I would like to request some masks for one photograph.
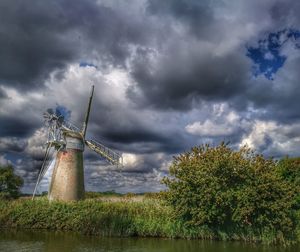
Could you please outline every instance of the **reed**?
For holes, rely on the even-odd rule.
[[[149,237],[177,238],[196,239],[235,240],[248,242],[277,243],[286,244],[292,241],[285,238],[273,230],[235,230],[228,228],[226,230],[212,229],[205,226],[197,227],[190,226],[174,217],[172,209],[161,200],[154,197],[146,197],[141,201],[133,201],[125,197],[120,201],[103,201],[98,198],[89,199],[82,201],[69,203],[57,202],[53,202],[49,203],[46,197],[40,197],[35,200],[21,198],[17,200],[7,201],[0,201],[0,228],[32,229],[65,230],[78,232],[89,235],[128,237],[130,236]]]

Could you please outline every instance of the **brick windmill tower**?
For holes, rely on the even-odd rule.
[[[100,143],[92,139],[86,140],[86,134],[94,90],[94,86],[92,86],[91,94],[89,100],[84,122],[82,128],[80,129],[64,119],[63,115],[56,113],[51,109],[44,113],[45,122],[48,127],[48,137],[46,151],[43,163],[35,187],[32,198],[35,196],[37,189],[49,166],[47,165],[50,150],[54,148],[56,157],[48,194],[49,200],[74,201],[84,199],[85,188],[84,185],[84,174],[83,153],[86,146],[94,151],[112,165],[122,166],[122,155],[112,150]]]

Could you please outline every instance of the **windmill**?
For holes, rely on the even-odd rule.
[[[122,155],[114,151],[95,140],[91,139],[86,139],[86,133],[94,90],[94,86],[92,86],[91,92],[85,117],[82,128],[79,128],[70,122],[65,120],[63,116],[59,113],[55,113],[52,109],[48,109],[44,114],[45,121],[48,128],[48,139],[46,143],[46,150],[42,166],[40,171],[38,177],[33,194],[32,199],[34,199],[37,189],[49,166],[47,164],[51,150],[54,150],[55,162],[50,184],[48,196],[49,200],[59,200],[66,201],[79,200],[84,198],[84,177],[83,154],[85,147],[86,146],[95,152],[107,161],[110,165],[122,166]]]

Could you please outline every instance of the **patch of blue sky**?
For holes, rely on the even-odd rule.
[[[69,120],[71,116],[71,111],[69,110],[65,107],[61,105],[57,105],[55,109],[55,114],[58,115],[62,115],[65,120]]]
[[[91,63],[87,62],[83,62],[85,61],[79,63],[80,68],[81,67],[92,67],[97,68],[97,66]]]
[[[254,65],[252,70],[255,77],[262,74],[268,79],[272,80],[274,79],[274,75],[284,64],[287,58],[287,56],[281,54],[281,48],[286,42],[290,41],[294,44],[295,48],[300,49],[300,31],[295,29],[286,29],[273,33],[269,33],[268,37],[264,39],[258,41],[257,47],[247,47],[247,56],[252,59]]]
[[[9,153],[5,153],[4,158],[10,161],[10,163],[11,161],[13,165],[16,165],[21,158],[23,158],[22,154],[24,153],[12,152],[7,152]]]

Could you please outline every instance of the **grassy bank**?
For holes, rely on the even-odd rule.
[[[45,196],[32,201],[29,199],[21,199],[10,201],[0,201],[0,227],[5,228],[35,229],[66,230],[78,232],[85,234],[95,235],[128,237],[129,236],[177,238],[200,239],[235,240],[251,242],[276,243],[285,243],[289,242],[283,235],[272,230],[232,230],[229,228],[226,230],[210,229],[204,226],[196,228],[183,223],[177,219],[172,214],[172,210],[161,201],[157,199],[147,197],[142,200],[136,201],[126,198],[116,201],[103,201],[98,198],[89,199],[80,202],[68,203],[55,202],[49,203]]]

